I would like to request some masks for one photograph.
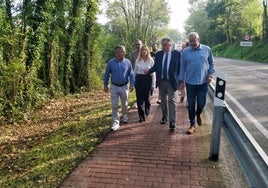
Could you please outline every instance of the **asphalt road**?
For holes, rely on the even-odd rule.
[[[268,156],[268,64],[253,62],[236,60],[223,58],[215,57],[216,72],[225,74],[226,78],[226,95],[225,100],[232,109],[247,128],[251,134],[263,149]]]

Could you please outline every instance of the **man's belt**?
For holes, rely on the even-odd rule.
[[[113,82],[111,83],[114,85],[120,87],[124,86],[128,84],[128,82],[127,82],[123,84],[117,84]]]

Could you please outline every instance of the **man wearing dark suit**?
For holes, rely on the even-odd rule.
[[[169,128],[174,130],[176,119],[176,95],[177,97],[176,91],[179,86],[179,82],[178,78],[180,70],[180,61],[181,55],[179,51],[171,49],[171,40],[168,38],[163,38],[161,42],[162,50],[158,51],[155,56],[155,63],[153,67],[148,71],[148,75],[156,71],[156,86],[159,87],[160,97],[161,95],[162,118],[160,122],[161,124],[165,124],[167,122],[167,118],[169,118]]]

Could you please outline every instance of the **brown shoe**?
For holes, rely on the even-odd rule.
[[[193,134],[195,131],[195,126],[193,125],[191,126],[190,127],[187,131],[187,134]]]
[[[202,126],[202,120],[201,115],[197,115],[197,124],[200,126]]]
[[[183,103],[184,101],[184,97],[181,97],[180,99],[180,103]]]

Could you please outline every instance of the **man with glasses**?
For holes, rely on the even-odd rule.
[[[162,118],[160,122],[162,124],[166,124],[167,120],[169,120],[169,127],[172,131],[175,127],[176,117],[176,106],[177,90],[179,86],[179,82],[178,78],[180,70],[180,62],[181,54],[179,51],[171,49],[172,45],[170,38],[163,38],[161,42],[162,49],[156,53],[154,66],[146,73],[150,74],[156,71],[156,85],[159,89],[161,101],[162,114]]]
[[[140,39],[137,39],[135,44],[136,50],[131,53],[131,60],[130,58],[131,62],[133,68],[134,70],[136,59],[137,59],[141,48],[143,43],[142,42]]]
[[[139,55],[141,48],[143,44],[141,40],[139,39],[137,39],[135,43],[136,50],[131,53],[131,57],[130,60],[132,65],[133,71],[135,67],[135,63]],[[133,108],[137,109],[138,107],[137,103],[135,104],[134,104],[132,108]]]
[[[151,50],[150,54],[153,59],[155,59],[155,56],[158,51],[158,47],[156,43],[155,42],[152,46],[152,52]],[[160,92],[159,91],[158,96],[157,104],[161,104]]]

